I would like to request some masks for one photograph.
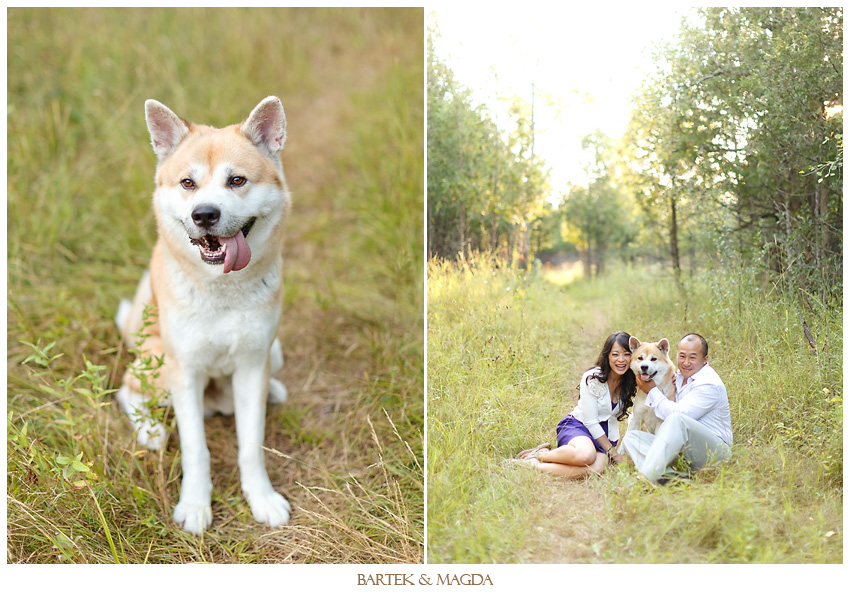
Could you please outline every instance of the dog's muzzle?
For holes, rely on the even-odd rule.
[[[246,241],[247,236],[257,219],[253,218],[232,236],[217,236],[210,234],[205,235],[200,238],[190,238],[190,243],[199,247],[201,259],[206,263],[212,265],[224,265],[224,273],[240,270],[247,266],[251,257],[251,250]],[[220,220],[220,211],[215,207],[201,205],[192,214],[193,221],[200,227],[211,228]]]
[[[650,373],[648,371],[648,365],[640,365],[640,371],[641,379],[644,381],[649,381],[653,379],[657,371]]]

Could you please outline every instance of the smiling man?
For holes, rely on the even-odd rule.
[[[677,351],[676,402],[668,400],[652,381],[646,382],[637,377],[638,388],[647,393],[646,403],[663,422],[655,435],[639,430],[629,431],[623,439],[624,448],[634,462],[639,472],[652,482],[659,482],[664,474],[673,471],[670,465],[681,453],[692,468],[698,469],[713,461],[727,460],[731,455],[732,435],[730,409],[726,389],[718,374],[708,363],[708,343],[701,335],[693,333],[685,336],[679,343]]]

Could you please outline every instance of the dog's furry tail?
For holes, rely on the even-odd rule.
[[[270,349],[271,364],[270,362],[270,372],[273,376],[282,369],[284,362],[280,340],[276,337]]]
[[[118,310],[114,320],[123,337],[127,334],[129,314],[132,308],[132,302],[127,299],[122,299],[119,304]]]
[[[152,293],[149,270],[145,272],[139,282],[135,295],[134,300],[122,299],[119,304],[118,310],[114,320],[128,349],[132,349],[135,345],[135,340],[134,336],[141,328],[143,323],[142,319],[145,305],[150,303],[153,297]]]

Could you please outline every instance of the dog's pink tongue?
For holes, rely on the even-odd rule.
[[[243,269],[249,263],[251,256],[251,250],[245,239],[244,235],[241,230],[237,234],[231,237],[220,237],[220,242],[224,244],[226,248],[223,272],[226,273]]]
[[[640,375],[642,380],[647,382],[651,380],[652,378],[652,376],[648,374],[642,374]]]

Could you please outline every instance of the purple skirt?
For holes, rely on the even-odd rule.
[[[594,439],[585,425],[579,420],[571,415],[567,415],[557,426],[557,447],[566,445],[573,439],[577,437],[582,436],[589,438],[593,443],[597,451],[605,454],[605,449]],[[608,434],[608,421],[603,421],[599,423],[607,437]],[[617,441],[610,441],[613,445],[617,445]]]

